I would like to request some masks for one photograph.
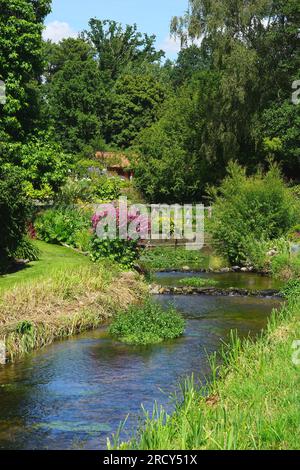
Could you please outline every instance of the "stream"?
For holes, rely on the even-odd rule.
[[[240,337],[259,334],[265,326],[272,309],[280,306],[280,300],[276,299],[250,297],[180,296],[154,296],[162,305],[173,303],[186,319],[186,330],[184,336],[176,340],[145,347],[130,346],[114,341],[107,334],[105,327],[52,345],[34,353],[15,363],[0,367],[0,449],[105,449],[107,440],[117,429],[120,422],[130,414],[122,436],[125,440],[130,436],[141,415],[141,403],[148,411],[152,410],[155,400],[171,411],[170,394],[178,389],[178,383],[193,373],[202,380],[209,374],[207,355],[219,349],[222,341],[227,341],[231,329],[236,329]],[[260,277],[254,274],[229,273],[215,275],[209,274],[210,279],[217,277],[224,287],[251,287],[255,289],[280,288],[271,279]],[[159,273],[156,280],[162,285],[175,285],[183,276],[196,276],[188,273]]]

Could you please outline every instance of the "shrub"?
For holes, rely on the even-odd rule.
[[[16,250],[13,254],[15,258],[20,259],[32,261],[36,261],[39,260],[40,252],[38,248],[32,244],[32,243],[26,235],[20,242]]]
[[[290,229],[288,236],[289,234],[289,240],[290,240],[294,243],[300,243],[300,224],[298,224],[294,226]]]
[[[108,202],[116,200],[120,197],[121,193],[122,180],[118,177],[114,177],[110,178],[106,176],[99,176],[101,177],[94,176],[91,183],[92,185],[92,189],[93,193],[99,201],[104,202]]]
[[[26,222],[30,213],[30,207],[22,186],[22,172],[18,169],[9,165],[0,165],[0,251],[0,271],[4,271],[23,238],[26,227]]]
[[[66,178],[71,161],[71,157],[63,152],[62,148],[48,136],[41,135],[21,147],[19,158],[19,164],[23,170],[24,186],[27,196],[33,199],[50,199],[62,184]]]
[[[108,239],[101,239],[96,236],[94,236],[91,243],[91,259],[95,262],[104,258],[107,258],[118,263],[121,266],[126,269],[132,267],[135,261],[138,257],[138,241],[134,240],[122,240],[117,238],[112,240]]]
[[[169,340],[177,338],[183,334],[185,326],[185,322],[181,315],[172,307],[165,310],[160,306],[148,300],[143,306],[133,306],[126,312],[120,312],[114,319],[109,329],[110,336],[130,344],[151,344],[158,343],[164,340]]]
[[[265,239],[257,240],[253,236],[245,237],[245,252],[247,256],[247,264],[253,266],[256,270],[263,271],[270,271],[271,269],[272,260],[274,256],[283,255],[289,256],[289,243],[285,238],[281,238],[276,240],[263,240]],[[270,255],[270,252],[275,254]]]
[[[248,247],[251,240],[266,241],[280,238],[286,235],[292,225],[296,224],[299,205],[282,179],[280,171],[276,165],[272,163],[269,171],[265,175],[259,172],[252,176],[247,177],[244,169],[235,163],[230,163],[228,171],[228,175],[222,183],[219,189],[209,191],[214,200],[214,206],[213,217],[209,223],[209,229],[218,251],[227,257],[231,263],[246,264],[248,257]]]
[[[300,279],[293,279],[289,281],[288,281],[286,285],[281,289],[281,292],[284,296],[286,298],[289,300],[293,298],[299,298],[300,296]]]
[[[103,258],[108,258],[118,263],[125,268],[130,268],[139,255],[138,244],[140,238],[140,234],[146,229],[148,230],[148,218],[141,216],[138,212],[129,210],[126,215],[126,221],[121,222],[119,208],[118,207],[112,215],[107,208],[92,217],[92,221],[94,232],[91,248],[91,257],[93,261],[96,261]],[[112,222],[116,224],[116,232],[113,238],[108,237],[105,232],[105,237],[98,237],[97,232],[98,223],[102,223],[105,227],[106,219],[112,216],[115,216]],[[135,221],[136,217],[139,217],[139,224],[138,224],[134,235],[130,233],[130,224]],[[127,224],[127,238],[123,239],[120,232],[123,228],[122,223]]]
[[[78,236],[78,232],[89,229],[90,225],[90,215],[87,211],[74,208],[58,208],[56,209],[51,209],[47,210],[38,216],[35,222],[36,233],[38,238],[46,242],[59,244],[64,243],[76,247],[76,239]]]
[[[84,178],[79,180],[69,177],[59,191],[55,198],[55,204],[61,207],[66,207],[71,206],[79,202],[93,202],[93,193],[90,180],[88,178]]]
[[[271,263],[271,271],[274,276],[281,279],[288,280],[292,279],[296,277],[300,277],[300,255],[298,254],[291,255],[290,253],[280,253],[272,258]]]

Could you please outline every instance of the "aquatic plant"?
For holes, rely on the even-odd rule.
[[[211,287],[216,286],[219,284],[217,280],[212,279],[196,277],[193,277],[189,278],[185,278],[180,280],[179,283],[180,284],[184,286],[191,287],[200,287],[198,288],[205,287]]]
[[[185,322],[182,316],[171,306],[166,311],[159,305],[148,299],[142,306],[131,306],[127,312],[121,312],[115,316],[109,329],[110,336],[129,344],[142,344],[142,345],[159,343],[164,340],[169,340],[177,338],[183,334],[185,327]]]

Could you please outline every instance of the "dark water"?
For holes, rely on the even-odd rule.
[[[41,351],[35,353],[15,364],[0,367],[0,448],[15,449],[70,449],[74,448],[99,449],[106,447],[106,440],[117,427],[129,412],[128,431],[135,425],[143,403],[150,411],[155,400],[169,408],[169,394],[176,389],[179,381],[192,373],[203,377],[208,373],[207,354],[219,349],[221,340],[226,340],[232,328],[237,329],[240,335],[257,334],[265,325],[272,308],[278,306],[278,302],[269,299],[192,296],[164,297],[156,298],[162,305],[172,301],[188,320],[185,336],[174,341],[149,347],[133,347],[115,342],[108,338],[104,329],[87,333],[76,338],[57,343]]]
[[[250,290],[266,290],[270,289],[279,290],[283,286],[283,282],[279,280],[276,280],[270,277],[258,274],[250,273],[239,273],[235,272],[223,273],[193,273],[189,272],[185,273],[179,272],[170,272],[172,273],[163,272],[154,274],[154,282],[164,286],[173,286],[184,285],[179,281],[193,277],[198,277],[202,279],[207,279],[216,281],[218,283],[213,287],[228,288],[232,287],[237,288],[244,288]]]

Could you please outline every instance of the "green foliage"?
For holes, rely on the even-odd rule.
[[[203,267],[202,262],[203,264],[204,256],[200,251],[192,251],[181,248],[157,247],[150,250],[148,249],[143,251],[140,259],[140,263],[145,269],[150,270],[179,269],[186,267],[192,268]]]
[[[281,279],[288,280],[295,278],[300,278],[300,254],[292,254],[284,252],[285,253],[280,253],[272,258],[271,263],[271,271],[274,277]]]
[[[214,206],[213,217],[209,225],[209,229],[219,252],[225,256],[233,263],[243,264],[247,262],[247,248],[251,239],[258,241],[265,240],[274,240],[286,235],[293,224],[297,221],[298,207],[290,191],[285,184],[277,167],[273,164],[265,175],[260,172],[250,177],[246,177],[245,170],[235,163],[231,163],[228,170],[228,175],[222,183],[219,190],[212,190],[211,194],[214,199]]]
[[[16,250],[13,254],[14,258],[32,261],[36,261],[39,260],[40,255],[40,251],[39,250],[31,241],[26,235],[20,242]]]
[[[300,107],[292,103],[290,97],[282,103],[275,102],[263,112],[260,122],[255,130],[255,134],[256,138],[263,150],[263,155],[267,156],[271,155],[275,160],[281,163],[283,169],[287,175],[293,178],[299,170],[300,153],[298,144],[300,137]]]
[[[22,140],[35,126],[39,118],[38,97],[38,80],[42,72],[42,39],[43,19],[50,11],[50,0],[42,0],[38,2],[34,0],[0,0],[0,29],[1,33],[0,40],[0,80],[5,81],[7,100],[5,105],[0,105],[1,109],[0,132],[1,140],[10,141]]]
[[[23,335],[33,333],[34,329],[34,325],[29,321],[24,320],[24,321],[19,322],[16,327],[16,331],[18,334]]]
[[[80,202],[92,202],[94,194],[93,189],[91,185],[91,181],[89,178],[75,179],[69,176],[64,185],[60,189],[55,198],[55,205],[62,207],[66,207],[71,206]]]
[[[135,170],[136,185],[150,202],[159,202],[168,203],[199,202],[208,182],[217,182],[224,174],[224,160],[229,159],[232,154],[232,143],[214,123],[215,118],[220,110],[212,111],[212,105],[218,107],[219,97],[218,98],[219,77],[217,73],[204,71],[179,90],[177,94],[170,97],[164,105],[161,118],[149,128],[141,132],[136,142],[135,150],[138,155],[137,164]],[[227,138],[228,142],[228,150],[226,158],[220,150],[220,144]]]
[[[69,38],[64,40],[57,45],[52,44],[48,46],[47,56],[48,63],[46,73],[46,83],[43,89],[47,99],[47,105],[44,111],[50,118],[55,128],[56,134],[66,150],[73,153],[86,151],[86,146],[93,144],[97,147],[101,134],[103,123],[102,117],[105,113],[105,89],[102,78],[95,60],[93,47],[82,39]],[[93,153],[100,148],[90,148]]]
[[[96,50],[99,69],[104,72],[104,76],[108,79],[115,80],[125,68],[132,64],[138,67],[145,62],[148,63],[154,63],[160,60],[164,55],[163,51],[156,51],[154,44],[157,37],[138,32],[136,25],[128,25],[124,28],[117,22],[109,20],[99,20],[95,18],[90,20],[89,25],[90,29],[82,35],[90,41]]]
[[[248,236],[244,238],[244,242],[245,252],[247,256],[247,260],[246,264],[253,266],[256,270],[260,271],[271,272],[272,259],[273,260],[278,256],[282,256],[286,257],[289,256],[290,247],[288,241],[284,238],[270,240],[266,240],[262,238],[258,239],[253,236]]]
[[[38,238],[49,243],[55,243],[60,244],[64,243],[76,247],[76,240],[78,240],[78,233],[84,231],[88,230],[91,225],[91,214],[83,209],[69,208],[65,208],[49,209],[39,215],[35,222],[35,227]]]
[[[206,184],[219,184],[225,175],[225,168],[230,160],[235,160],[252,171],[260,164],[265,168],[270,155],[281,164],[285,174],[295,179],[300,171],[299,146],[299,107],[291,103],[292,82],[299,77],[300,56],[297,47],[299,23],[299,7],[295,0],[283,2],[268,2],[257,0],[250,3],[225,0],[220,8],[220,1],[189,0],[189,8],[184,16],[172,20],[171,30],[187,46],[193,40],[201,39],[201,46],[186,47],[181,52],[170,75],[178,88],[174,97],[170,98],[162,110],[161,118],[149,129],[142,133],[138,142],[139,160],[136,173],[138,186],[150,202],[195,202],[206,194]]]
[[[218,285],[218,281],[216,281],[212,279],[208,279],[197,277],[193,277],[189,278],[180,279],[179,284],[189,287],[194,287],[198,288],[205,287],[213,287]]]
[[[288,235],[289,235],[289,240],[290,240],[295,243],[300,243],[300,224],[297,224],[291,228]]]
[[[113,91],[110,113],[110,117],[107,124],[106,139],[119,147],[126,148],[130,146],[141,130],[150,126],[156,119],[166,95],[166,88],[150,70],[143,73],[139,73],[134,70],[122,74],[116,82]]]
[[[0,164],[0,251],[0,271],[4,269],[10,259],[22,240],[25,232],[27,219],[29,218],[30,208],[22,186],[22,172],[13,166]]]
[[[22,146],[18,160],[18,164],[23,170],[24,185],[25,191],[28,197],[41,200],[51,198],[65,180],[70,166],[71,156],[64,153],[61,146],[53,141],[49,136],[41,136],[33,139]]]
[[[100,176],[94,175],[96,176],[91,175],[91,184],[93,193],[98,201],[104,202],[108,202],[117,200],[121,194],[121,190],[122,182],[120,178],[116,177],[111,178],[106,176]]]
[[[109,330],[110,335],[124,342],[131,344],[140,344],[142,345],[158,343],[164,340],[172,340],[182,335],[185,327],[185,322],[181,315],[172,307],[166,310],[149,300],[143,306],[133,306],[126,312],[120,312],[113,320]]]
[[[287,282],[285,286],[281,289],[281,293],[283,294],[286,299],[290,300],[294,298],[299,299],[300,297],[300,278],[296,279],[292,279]]]
[[[137,259],[139,255],[138,242],[134,240],[110,239],[101,239],[94,235],[91,245],[91,259],[95,262],[99,260],[106,259],[116,262],[123,268],[128,269],[132,267],[134,263]]]

